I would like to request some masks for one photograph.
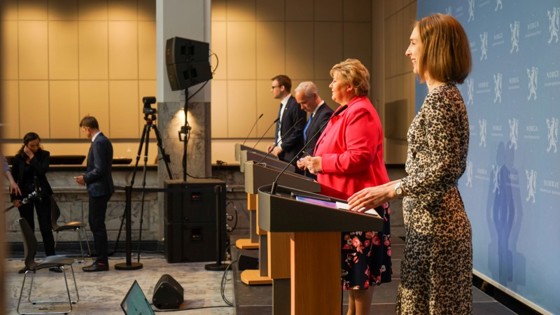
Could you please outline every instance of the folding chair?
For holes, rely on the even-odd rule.
[[[17,307],[18,314],[22,314],[20,311],[20,306],[27,277],[30,273],[31,278],[28,296],[28,301],[34,305],[48,303],[66,303],[66,301],[33,301],[31,298],[34,280],[36,272],[43,269],[48,269],[52,267],[57,267],[62,268],[68,299],[69,310],[63,311],[45,311],[41,310],[37,312],[25,312],[25,314],[64,314],[72,312],[72,304],[79,302],[79,296],[74,271],[72,266],[74,259],[58,255],[48,256],[40,262],[35,261],[35,257],[37,248],[37,240],[34,233],[29,224],[24,218],[20,218],[18,221],[20,225],[23,237],[25,264],[27,269],[24,274]],[[69,266],[72,273],[76,296],[76,301],[72,301],[70,290],[68,285],[68,281],[66,273],[66,268]]]

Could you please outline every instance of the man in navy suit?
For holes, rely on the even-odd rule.
[[[303,134],[305,142],[305,146],[303,156],[308,155],[313,155],[316,142],[334,111],[323,101],[318,93],[318,89],[314,83],[309,81],[305,81],[300,83],[294,91],[294,95],[296,100],[301,106],[303,110],[310,114],[304,129]],[[316,179],[316,175],[309,173],[305,175]]]
[[[302,148],[304,143],[303,136],[303,131],[306,121],[306,113],[296,101],[294,97],[290,94],[291,90],[291,79],[285,75],[276,75],[272,80],[271,90],[274,98],[280,100],[278,119],[276,126],[275,137],[275,143],[268,147],[268,151],[272,154],[276,156],[281,160],[288,162],[292,160]]]
[[[113,148],[110,140],[101,133],[98,122],[94,116],[85,116],[80,123],[80,127],[87,138],[91,139],[91,144],[87,159],[87,164],[86,173],[76,177],[76,182],[81,185],[86,185],[89,197],[89,225],[94,237],[95,248],[97,253],[97,258],[93,264],[82,268],[86,272],[105,271],[109,270],[108,257],[108,246],[107,233],[105,223],[105,219],[108,202],[114,190],[112,175],[112,170]]]

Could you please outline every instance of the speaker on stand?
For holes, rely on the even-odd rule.
[[[180,284],[173,278],[168,274],[164,274],[159,280],[155,286],[153,295],[152,302],[155,307],[159,309],[178,309],[184,301],[184,290]]]

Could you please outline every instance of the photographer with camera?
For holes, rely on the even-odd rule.
[[[43,241],[46,256],[55,255],[55,246],[51,223],[51,197],[53,193],[52,189],[46,177],[49,166],[50,153],[40,147],[40,138],[38,134],[33,132],[28,132],[23,138],[23,145],[14,157],[12,167],[12,176],[21,190],[21,194],[11,193],[11,200],[14,206],[18,208],[21,217],[25,219],[33,230],[35,226],[33,210],[35,209]],[[54,267],[49,270],[56,272],[63,272],[59,267]],[[26,269],[25,267],[18,272],[23,274]]]

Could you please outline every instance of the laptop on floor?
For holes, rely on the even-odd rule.
[[[136,280],[135,279],[129,290],[124,298],[121,303],[121,307],[125,315],[155,315],[155,313],[147,299],[144,293]]]

